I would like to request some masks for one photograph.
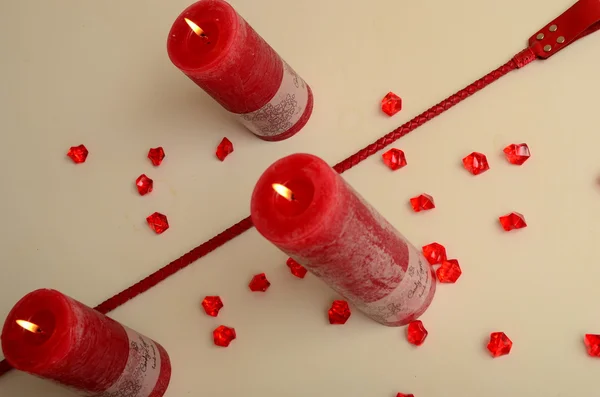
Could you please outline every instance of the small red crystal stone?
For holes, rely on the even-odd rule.
[[[351,315],[351,311],[347,302],[343,300],[335,300],[332,304],[330,310],[329,308],[328,315],[330,324],[334,324],[338,325],[345,324]]]
[[[594,357],[600,358],[600,335],[594,334],[586,334],[584,338],[584,342],[589,356]]]
[[[221,298],[218,296],[206,296],[203,300],[201,304],[205,311],[208,315],[216,318],[221,308],[223,308],[223,304]]]
[[[512,213],[499,217],[499,220],[501,225],[505,231],[510,231],[514,229],[518,229],[525,228],[527,224],[522,214],[516,212],[512,212]]]
[[[226,327],[228,326],[221,325],[213,331],[213,336],[214,344],[218,346],[225,347],[229,346],[232,341],[236,338],[236,333],[234,328]]]
[[[464,168],[470,172],[471,174],[476,175],[480,174],[490,169],[486,156],[483,153],[474,152],[463,158],[463,162]]]
[[[414,394],[407,394],[401,393],[397,393],[396,397],[414,397]]]
[[[232,142],[225,137],[218,146],[216,150],[216,155],[219,160],[222,161],[231,153],[235,150],[234,149]]]
[[[503,150],[508,161],[512,164],[517,165],[521,165],[530,158],[530,151],[528,145],[524,143],[520,144],[513,144],[509,145]]]
[[[421,320],[416,320],[411,322],[410,322],[407,328],[407,338],[408,342],[416,346],[422,345],[428,335],[428,331],[424,327]]]
[[[166,216],[158,212],[156,212],[146,218],[147,222],[151,229],[155,231],[156,234],[161,234],[169,228],[169,224]]]
[[[446,250],[444,246],[436,242],[429,244],[422,247],[422,251],[424,256],[428,261],[432,265],[439,264],[446,260],[447,258]]]
[[[494,358],[509,354],[511,350],[512,346],[512,341],[507,337],[505,333],[501,332],[495,332],[490,334],[490,340],[487,346],[488,350]]]
[[[412,207],[415,212],[419,212],[425,210],[429,210],[435,208],[435,205],[432,196],[425,194],[421,194],[420,196],[414,197],[410,199],[410,203]]]
[[[69,147],[71,148],[67,151],[67,155],[73,162],[77,164],[85,162],[89,153],[86,147],[82,144],[78,146]]]
[[[389,92],[381,101],[381,110],[389,116],[392,116],[399,112],[402,108],[402,99],[398,96],[392,92]]]
[[[164,148],[160,147],[156,147],[158,148],[151,148],[148,153],[148,157],[151,161],[154,166],[159,166],[162,162],[165,156]]]
[[[303,279],[307,273],[307,269],[305,268],[297,262],[292,258],[288,258],[287,262],[286,263],[289,268],[291,273],[295,276],[299,278]]]
[[[153,180],[148,177],[144,174],[141,174],[136,180],[136,184],[139,194],[143,196],[153,191]]]
[[[399,149],[393,148],[383,154],[382,157],[385,164],[392,170],[397,170],[407,165],[407,163],[404,152]]]
[[[461,275],[462,273],[459,263],[456,259],[449,259],[442,262],[441,266],[437,269],[436,273],[438,280],[442,283],[455,283]]]
[[[254,276],[249,284],[249,287],[251,291],[256,292],[264,292],[269,288],[271,284],[270,283],[266,277],[265,273],[261,273]]]

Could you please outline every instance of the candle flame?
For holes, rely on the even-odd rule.
[[[42,332],[41,328],[37,325],[33,323],[23,320],[16,320],[16,323],[23,328],[33,333],[40,333]]]
[[[294,198],[293,192],[289,189],[283,185],[275,183],[273,184],[272,185],[273,189],[280,195],[289,201],[292,201]]]
[[[189,19],[188,18],[184,18],[184,19],[188,25],[194,32],[197,35],[201,37],[205,35],[203,29],[201,28],[195,23]]]

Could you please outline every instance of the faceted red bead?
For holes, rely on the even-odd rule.
[[[463,162],[464,168],[474,175],[480,174],[490,169],[486,156],[483,153],[474,152],[464,158],[463,157]]]
[[[334,324],[338,325],[345,324],[351,315],[351,311],[347,302],[343,300],[335,300],[332,304],[331,308],[329,309],[328,314],[330,324]]]
[[[530,155],[530,151],[528,145],[524,143],[519,144],[513,144],[509,145],[503,150],[507,159],[511,164],[518,165],[522,165],[525,161],[529,159]]]
[[[527,225],[524,218],[522,214],[516,212],[512,212],[512,213],[499,217],[499,220],[501,225],[505,231],[510,231],[514,229],[518,229],[525,228]]]
[[[86,147],[82,144],[82,145],[70,147],[70,148],[67,153],[67,156],[76,164],[85,162],[89,153]]]
[[[213,336],[214,344],[218,346],[225,347],[229,346],[229,345],[236,337],[236,333],[234,328],[226,327],[228,326],[221,325],[213,331]]]
[[[290,270],[293,275],[299,278],[303,279],[307,273],[307,269],[305,268],[293,259],[289,257],[286,263]]]
[[[148,157],[151,161],[154,166],[159,166],[162,162],[165,156],[164,148],[160,147],[156,147],[158,148],[151,148],[148,153]]]
[[[410,322],[407,328],[407,338],[408,342],[414,345],[418,346],[422,345],[428,335],[428,331],[424,327],[421,320],[417,320]]]
[[[505,333],[501,332],[495,332],[490,334],[490,340],[487,346],[488,350],[494,358],[509,354],[511,350],[512,346],[512,341],[507,337]]]
[[[156,212],[146,218],[148,224],[152,230],[154,230],[156,234],[161,234],[169,228],[169,224],[166,216],[160,213]]]
[[[432,196],[425,194],[421,194],[420,196],[414,197],[410,199],[410,203],[412,207],[415,212],[419,212],[425,210],[429,210],[435,208],[435,205]]]
[[[383,154],[382,157],[385,164],[392,170],[397,170],[407,165],[407,163],[404,152],[399,149],[393,148]]]
[[[397,396],[395,397],[414,397],[414,394],[407,394],[401,393],[397,393]]]
[[[429,244],[422,247],[422,251],[424,256],[428,261],[432,265],[439,264],[447,259],[446,250],[444,246],[436,242]]]
[[[589,356],[594,357],[596,357],[600,358],[600,335],[592,334],[586,334],[584,338],[584,342]]]
[[[436,273],[438,280],[442,283],[455,283],[461,275],[462,273],[460,266],[457,260],[453,259],[449,259],[442,262],[441,266],[437,269]]]
[[[261,273],[254,276],[249,284],[249,287],[251,291],[256,292],[264,292],[269,288],[271,284],[270,283],[266,277],[265,273]]]
[[[381,101],[381,110],[389,116],[392,116],[399,112],[402,108],[402,99],[398,96],[392,92],[389,92]]]
[[[221,298],[218,296],[206,296],[203,300],[201,304],[205,311],[208,315],[216,318],[221,308],[223,308],[223,304]]]
[[[216,155],[219,160],[222,161],[231,153],[234,151],[234,150],[232,142],[225,137],[218,146],[216,150]]]
[[[145,195],[153,191],[153,180],[148,177],[144,174],[142,174],[136,179],[136,183],[137,189],[140,195]]]

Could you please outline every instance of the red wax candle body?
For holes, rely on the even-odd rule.
[[[311,89],[304,81],[252,28],[229,4],[222,0],[202,0],[187,8],[175,21],[170,31],[167,43],[168,53],[173,64],[210,95],[226,109],[236,115],[241,122],[256,135],[264,140],[277,141],[290,137],[299,131],[307,122],[312,112],[313,100]],[[186,19],[194,24],[190,26]],[[197,32],[193,30],[195,24]]]
[[[140,397],[161,397],[167,389],[171,373],[171,366],[169,356],[162,346],[79,302],[54,290],[41,289],[30,293],[21,299],[10,312],[3,327],[1,338],[3,352],[7,361],[15,368],[60,383],[88,396],[102,397],[115,396]],[[41,332],[31,332],[18,325],[16,320],[23,320],[39,326]]]
[[[379,323],[390,326],[404,325],[420,316],[432,301],[435,290],[435,280],[433,270],[422,254],[376,211],[367,203],[323,160],[309,154],[295,154],[279,160],[269,167],[260,178],[253,192],[251,204],[251,216],[256,229],[266,238],[287,254],[323,280],[368,316]],[[283,185],[293,193],[291,201],[274,191],[273,184]]]

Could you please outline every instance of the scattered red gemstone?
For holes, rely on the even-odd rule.
[[[399,149],[393,148],[383,154],[382,157],[385,164],[392,170],[397,170],[407,165],[407,163],[404,152]]]
[[[412,207],[415,212],[419,212],[425,210],[429,210],[435,208],[435,205],[432,196],[425,194],[421,194],[420,196],[414,197],[410,199],[410,203]]]
[[[522,165],[525,161],[529,159],[530,155],[530,151],[528,145],[524,143],[519,144],[512,144],[508,146],[503,150],[507,159],[511,164],[518,165]]]
[[[416,346],[422,345],[428,335],[428,331],[424,327],[421,320],[416,320],[411,322],[410,322],[407,328],[407,340],[412,344]]]
[[[89,153],[86,147],[82,144],[82,145],[70,147],[70,148],[67,153],[67,156],[76,164],[85,162]]]
[[[213,336],[214,344],[218,346],[225,347],[229,346],[229,345],[236,337],[236,333],[234,328],[226,327],[228,326],[221,325],[213,331]]]
[[[401,393],[397,393],[396,397],[414,397],[414,394],[407,394]]]
[[[154,166],[159,166],[162,162],[165,156],[164,150],[161,146],[156,148],[151,148],[148,153],[148,157],[151,161]]]
[[[169,228],[169,224],[166,216],[160,213],[156,212],[146,218],[148,224],[152,230],[154,230],[156,234],[161,234]]]
[[[292,258],[288,258],[287,262],[286,263],[290,270],[293,275],[299,278],[303,279],[307,273],[307,269],[305,268],[297,262]]]
[[[436,273],[438,280],[442,283],[455,283],[461,275],[462,273],[460,266],[457,260],[453,259],[449,259],[442,262],[441,266],[437,269]]]
[[[343,300],[335,300],[332,304],[331,308],[329,309],[328,314],[330,324],[334,324],[338,325],[345,324],[351,315],[351,311],[347,302]]]
[[[512,341],[507,337],[505,333],[501,332],[495,332],[490,334],[490,340],[487,346],[487,348],[491,354],[494,358],[509,354],[511,350],[512,346]]]
[[[392,116],[399,112],[402,108],[402,99],[398,96],[392,92],[389,92],[381,101],[381,110],[389,116]]]
[[[514,229],[518,229],[525,228],[527,225],[524,218],[522,214],[516,212],[512,212],[512,213],[499,217],[499,220],[501,225],[505,231],[510,231]]]
[[[474,152],[464,158],[463,157],[463,162],[464,168],[474,175],[480,174],[490,169],[486,156],[483,153]]]
[[[225,137],[218,146],[216,150],[216,155],[219,160],[222,161],[231,153],[234,151],[234,150],[232,142]]]
[[[221,308],[223,308],[223,304],[221,298],[218,296],[206,296],[202,302],[202,306],[208,315],[216,318]]]
[[[586,334],[584,338],[584,342],[589,356],[594,357],[596,357],[600,358],[600,335],[592,334]]]
[[[271,284],[270,283],[266,277],[265,273],[261,273],[254,276],[249,284],[249,287],[251,291],[256,292],[264,292],[269,288]]]
[[[144,174],[141,174],[136,180],[136,184],[139,194],[143,196],[153,191],[153,180],[148,177]]]
[[[447,259],[446,250],[444,246],[436,242],[429,244],[422,247],[422,251],[424,256],[428,261],[432,265],[439,264]]]

